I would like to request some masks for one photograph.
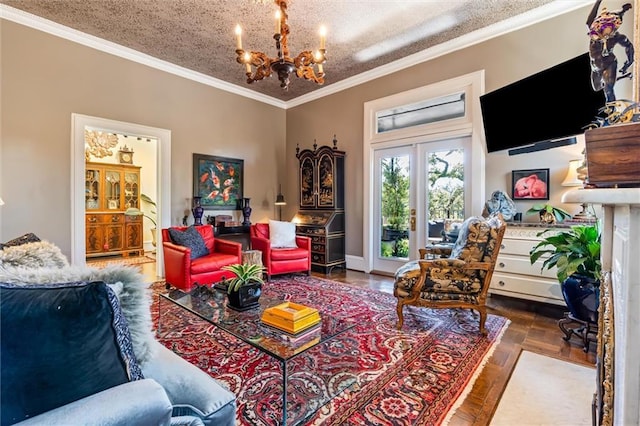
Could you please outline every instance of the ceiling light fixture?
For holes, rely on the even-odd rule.
[[[248,51],[243,50],[241,37],[242,31],[240,25],[235,26],[237,62],[245,65],[247,80],[249,84],[270,76],[272,72],[276,73],[283,89],[288,89],[291,73],[295,72],[297,77],[312,81],[320,85],[324,84],[324,75],[323,64],[326,59],[325,55],[326,51],[325,46],[326,30],[322,26],[320,30],[320,47],[315,53],[309,50],[304,51],[294,58],[289,57],[288,38],[290,31],[287,22],[287,0],[273,0],[279,9],[276,13],[275,32],[273,37],[276,43],[277,57],[272,59],[262,52]],[[313,66],[317,65],[317,73]],[[251,69],[255,66],[255,72]]]

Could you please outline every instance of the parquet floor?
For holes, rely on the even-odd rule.
[[[557,320],[562,318],[564,309],[562,307],[492,295],[488,300],[489,313],[509,318],[511,322],[500,343],[479,376],[470,392],[449,423],[449,426],[488,425],[495,410],[520,353],[523,349],[560,359],[589,366],[595,365],[595,345],[593,342],[588,353],[583,352],[581,342],[576,336],[568,343],[562,339],[563,334],[557,326]],[[338,281],[391,293],[393,292],[393,277],[364,273],[350,270],[344,271],[339,270],[329,275],[313,274]],[[140,265],[147,276],[155,279],[155,262]]]

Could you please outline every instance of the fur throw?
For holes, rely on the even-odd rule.
[[[57,246],[47,241],[37,241],[14,246],[5,246],[3,250],[0,250],[0,267],[22,267],[29,268],[52,267],[64,268],[69,266],[68,260]]]
[[[144,282],[143,274],[135,267],[123,265],[112,265],[101,269],[88,267],[67,266],[62,268],[57,265],[57,261],[52,261],[53,266],[45,267],[33,267],[35,263],[27,262],[28,266],[20,265],[18,261],[11,263],[4,259],[4,263],[0,263],[0,282],[4,282],[27,285],[34,284],[59,283],[81,281],[104,281],[115,291],[128,324],[132,340],[133,348],[139,363],[142,365],[153,357],[155,345],[150,311],[151,295],[149,284]],[[36,257],[27,252],[23,254],[27,258]],[[53,250],[51,256],[44,255],[46,259],[51,259],[56,250]],[[26,244],[15,248],[24,247],[30,244]]]

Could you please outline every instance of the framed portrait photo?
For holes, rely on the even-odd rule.
[[[201,196],[201,206],[206,210],[236,210],[240,209],[240,202],[243,197],[243,177],[244,161],[241,159],[213,156],[193,153],[193,196]]]
[[[517,170],[512,170],[512,200],[549,200],[549,168],[546,169],[539,169]]]

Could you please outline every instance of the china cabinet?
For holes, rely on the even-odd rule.
[[[296,148],[296,155],[299,161],[299,184],[300,192],[299,205],[300,209],[293,220],[296,224],[296,235],[311,237],[312,270],[328,273],[335,267],[346,268],[345,251],[345,225],[344,192],[345,152],[337,149],[337,140],[334,135],[333,146],[323,146],[319,147],[314,143],[313,150]]]
[[[125,215],[128,208],[140,209],[140,166],[86,162],[85,171],[85,205],[86,227],[86,253],[87,257],[110,255],[116,255],[143,254],[143,238],[142,215]]]

